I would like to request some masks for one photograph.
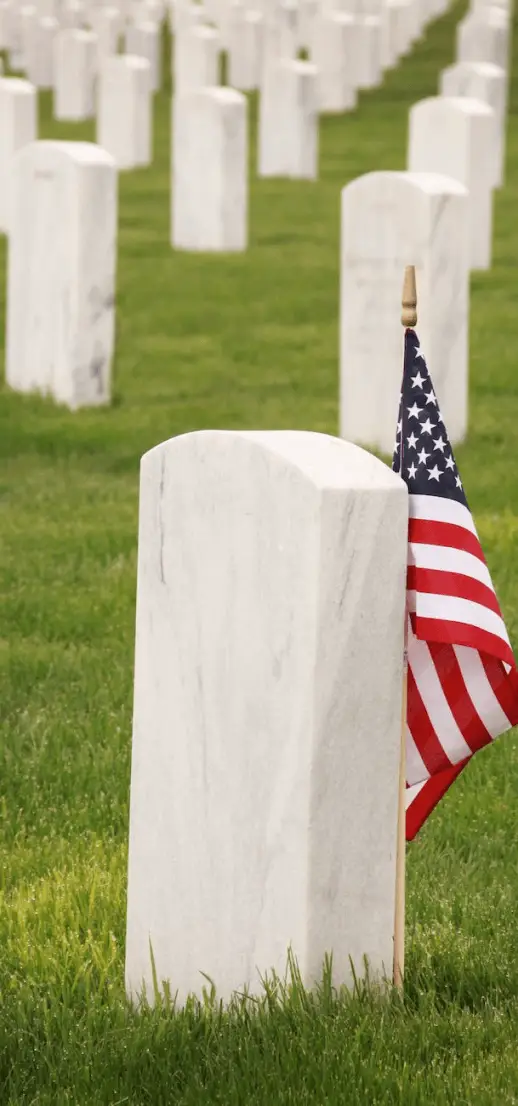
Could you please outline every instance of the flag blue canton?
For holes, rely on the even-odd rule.
[[[468,506],[452,450],[423,354],[416,333],[409,328],[405,334],[404,368],[397,429],[392,465],[393,470],[402,476],[411,494],[440,496],[454,500]]]

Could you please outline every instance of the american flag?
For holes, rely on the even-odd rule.
[[[409,489],[409,528],[407,586],[408,633],[408,686],[406,742],[406,838],[410,841],[472,755],[518,722],[518,674],[509,639],[438,405],[431,379],[414,330],[405,332],[404,370],[393,469],[403,477]]]

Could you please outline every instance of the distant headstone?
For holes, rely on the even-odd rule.
[[[0,232],[8,234],[10,225],[12,194],[12,163],[14,155],[24,146],[35,141],[37,134],[37,96],[35,87],[27,81],[19,78],[4,77],[0,78]]]
[[[93,144],[41,141],[26,147],[16,155],[13,165],[13,204],[9,245],[7,295],[6,381],[15,391],[43,393],[73,409],[85,406],[104,404],[110,401],[112,356],[114,340],[114,306],[116,247],[117,172],[111,155]]]
[[[444,97],[438,96],[419,101],[410,110],[407,166],[410,171],[442,173],[457,180],[467,188],[469,195],[469,217],[470,267],[475,270],[485,270],[491,267],[494,170],[494,114],[488,106],[480,101],[462,97]]]
[[[507,97],[507,76],[503,69],[489,63],[459,62],[443,70],[440,77],[440,91],[442,95],[453,97],[462,96],[483,101],[494,111],[494,137],[493,142],[494,164],[494,175],[492,182],[495,187],[500,187],[504,182]]]
[[[15,72],[22,72],[25,60],[23,54],[22,25],[21,6],[17,3],[12,2],[8,5],[7,12],[6,23],[7,51],[9,68]]]
[[[228,37],[228,49],[229,83],[231,87],[244,91],[250,91],[259,87],[261,76],[261,46],[263,26],[263,16],[261,12],[248,10],[241,5],[235,4],[232,9],[227,31]]]
[[[56,36],[54,60],[54,115],[57,120],[66,121],[81,121],[91,118],[95,112],[95,86],[97,59],[97,36],[91,31],[71,29],[62,31]]]
[[[381,83],[383,75],[382,64],[382,21],[379,16],[369,15],[358,17],[358,54],[356,61],[357,84],[359,89],[370,89],[378,87]]]
[[[507,72],[509,68],[509,25],[506,13],[492,7],[486,12],[468,13],[457,27],[457,61],[489,62],[498,66]]]
[[[174,46],[174,63],[173,82],[176,95],[182,95],[187,92],[206,87],[214,87],[220,84],[219,71],[219,52],[221,47],[220,36],[214,28],[194,25],[183,30],[177,34]]]
[[[27,64],[30,47],[34,34],[34,29],[39,20],[38,11],[35,5],[31,4],[24,4],[20,9],[20,28],[21,50],[23,61],[24,70],[27,76]]]
[[[228,88],[205,88],[174,97],[172,153],[172,219],[171,242],[175,248],[197,251],[243,251],[247,244],[248,188],[247,104],[243,94]]]
[[[290,948],[307,988],[321,981],[325,954],[332,955],[333,984],[354,986],[353,972],[383,983],[392,970],[408,500],[405,484],[374,456],[334,437],[301,431],[251,432],[202,431],[166,441],[142,457],[141,470],[126,957],[126,983],[130,998],[154,997],[153,978],[167,982],[180,1007],[191,993],[201,998],[209,976],[224,1004],[237,992],[262,993],[261,977],[274,971],[283,978]]]
[[[261,90],[259,110],[258,175],[264,177],[287,177],[303,179],[316,179],[318,172],[318,129],[317,68],[309,62],[284,60],[269,68]]]
[[[38,89],[47,90],[53,88],[54,58],[54,45],[59,26],[58,21],[52,17],[44,17],[34,21],[27,36],[25,59],[25,71],[30,82]]]
[[[265,8],[263,16],[261,39],[262,43],[261,84],[266,77],[269,67],[276,65],[279,60],[295,60],[297,54],[298,32],[298,8],[289,0],[280,0],[280,2]]]
[[[85,27],[87,16],[86,4],[81,0],[64,0],[61,10],[61,16],[60,20],[62,29],[79,29]]]
[[[97,142],[112,155],[119,169],[129,169],[150,164],[152,155],[152,98],[149,63],[146,59],[125,55],[106,58],[102,65],[99,78],[97,132]]]
[[[319,108],[321,112],[338,113],[356,108],[357,101],[356,52],[358,43],[357,26],[354,16],[335,12],[328,14],[322,13],[315,19],[313,29],[313,46],[311,57],[318,70],[317,88]]]
[[[123,25],[123,20],[119,10],[116,6],[98,7],[92,18],[93,28],[97,37],[97,49],[98,67],[100,68],[105,58],[118,54]]]
[[[340,431],[343,438],[390,453],[393,449],[403,366],[402,332],[400,323],[401,273],[406,263],[415,264],[417,271],[419,309],[419,335],[451,439],[455,442],[463,440],[467,430],[469,276],[467,232],[468,200],[465,188],[452,179],[429,173],[373,172],[354,180],[342,190],[341,290],[340,299]]]
[[[160,90],[162,78],[161,73],[161,36],[159,27],[155,23],[147,22],[128,26],[126,30],[125,42],[126,54],[145,58],[149,62],[150,70],[151,87],[153,92]]]

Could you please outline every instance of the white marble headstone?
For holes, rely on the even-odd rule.
[[[23,148],[13,161],[13,206],[9,241],[7,303],[6,381],[15,391],[45,393],[71,408],[109,403],[114,335],[114,309],[117,213],[117,171],[112,157],[96,145],[85,143],[40,141]]]
[[[259,86],[261,74],[261,49],[263,26],[263,17],[261,12],[248,10],[242,6],[237,4],[233,6],[227,29],[228,51],[229,83],[231,87],[244,91],[249,91],[255,89]]]
[[[161,86],[161,36],[160,29],[155,23],[147,22],[128,26],[126,30],[125,42],[127,54],[142,57],[149,61],[150,68],[151,87],[153,92],[157,92]]]
[[[262,85],[259,104],[258,173],[260,177],[286,177],[302,179],[316,179],[318,172],[318,133],[317,68],[309,62],[284,60],[270,66]]]
[[[54,116],[59,121],[81,121],[91,118],[95,112],[95,85],[97,61],[97,37],[93,32],[79,29],[62,30],[55,38],[54,67]]]
[[[174,97],[173,103],[171,244],[176,248],[197,251],[241,251],[246,248],[248,233],[248,164],[247,101],[243,94],[228,88],[203,88]]]
[[[358,55],[356,61],[357,84],[359,89],[370,89],[378,87],[381,83],[383,75],[382,64],[382,21],[379,16],[369,15],[358,17]]]
[[[219,53],[221,46],[220,36],[214,28],[203,26],[192,26],[183,30],[176,36],[173,53],[174,61],[173,82],[176,95],[181,95],[199,88],[214,87],[220,84],[219,71]]]
[[[37,134],[37,95],[35,87],[27,81],[20,78],[1,77],[0,82],[0,232],[5,233],[9,232],[12,189],[12,161],[16,152],[24,146],[35,141]]]
[[[53,88],[54,58],[54,43],[59,27],[58,21],[51,17],[45,17],[34,21],[27,37],[25,61],[25,69],[28,79],[36,88],[47,90]]]
[[[485,270],[491,267],[494,170],[494,136],[495,116],[491,108],[480,101],[462,97],[444,97],[438,96],[419,101],[410,108],[407,166],[409,170],[415,172],[437,172],[451,177],[463,184],[469,192],[469,219],[470,265],[473,270]]]
[[[116,6],[99,7],[92,15],[92,26],[97,38],[97,50],[98,66],[100,69],[104,59],[118,54],[123,24],[123,20],[119,10]]]
[[[336,113],[354,109],[357,103],[357,92],[358,84],[356,54],[358,47],[358,26],[353,16],[336,11],[329,14],[322,13],[314,19],[311,59],[318,69],[318,104],[321,112]]]
[[[86,25],[87,12],[86,4],[81,0],[64,0],[61,10],[60,21],[62,29],[81,29]]]
[[[125,55],[105,58],[99,75],[97,129],[97,142],[112,155],[120,171],[150,165],[152,156],[152,98],[149,62],[143,58]]]
[[[502,69],[490,63],[461,62],[450,66],[443,70],[440,76],[440,93],[445,96],[462,96],[483,101],[494,111],[494,136],[493,140],[494,170],[493,185],[500,188],[504,181],[507,96],[507,75]]]
[[[493,7],[484,12],[469,13],[457,26],[457,61],[469,61],[488,62],[494,64],[507,71],[509,67],[509,26],[506,14],[498,9]]]
[[[341,291],[340,296],[340,432],[344,438],[391,454],[394,445],[403,365],[403,330],[400,322],[402,281],[405,264],[415,264],[417,273],[419,312],[418,333],[452,442],[462,441],[467,431],[469,277],[467,232],[468,200],[465,188],[450,178],[428,173],[376,172],[358,178],[342,189]]]
[[[201,997],[207,973],[224,1003],[246,986],[253,995],[261,992],[260,972],[284,974],[289,948],[297,959],[305,986],[320,981],[325,953],[332,953],[335,984],[353,984],[350,959],[361,978],[367,956],[372,980],[392,975],[396,843],[408,504],[405,484],[375,457],[346,442],[316,433],[201,431],[164,442],[143,457],[141,467],[126,960],[126,982],[130,997],[153,996],[151,949],[159,985],[166,979],[180,1006],[191,992]]]

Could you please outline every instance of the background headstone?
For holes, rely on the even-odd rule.
[[[109,403],[114,335],[117,193],[117,173],[112,157],[94,144],[44,141],[28,145],[16,155],[13,165],[13,201],[8,258],[6,368],[6,382],[16,391],[45,393],[71,408]]]
[[[401,275],[407,262],[416,265],[419,307],[419,335],[452,442],[463,440],[467,430],[469,274],[468,253],[468,200],[465,188],[450,178],[424,173],[376,172],[358,178],[342,189],[341,289],[340,294],[340,432],[345,439],[392,453],[394,442],[403,367],[401,315]]]
[[[205,88],[174,97],[173,106],[172,173],[172,218],[171,241],[173,246],[187,250],[242,251],[247,246],[248,198],[248,168],[247,101],[241,93],[227,88]]]
[[[129,169],[150,164],[152,153],[152,98],[149,63],[146,59],[124,55],[104,59],[99,78],[97,129],[97,142],[112,155],[119,169]]]
[[[8,234],[10,223],[12,195],[12,159],[19,149],[35,140],[37,136],[37,95],[35,87],[27,81],[20,78],[2,77],[0,81],[0,231]]]

